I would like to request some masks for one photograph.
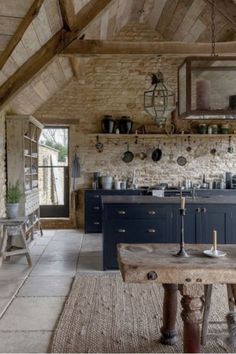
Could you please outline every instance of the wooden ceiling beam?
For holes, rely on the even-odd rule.
[[[15,33],[11,38],[7,46],[0,56],[0,71],[12,53],[15,48],[22,38],[26,30],[32,22],[35,17],[37,16],[44,1],[45,0],[35,0],[28,11],[23,19],[20,23]]]
[[[80,56],[107,55],[105,54],[114,55],[118,55],[122,54],[129,55],[159,55],[157,54],[182,56],[191,55],[211,55],[211,43],[171,42],[145,42],[123,41],[113,41],[91,40],[75,40],[61,52],[61,55],[66,55],[70,56],[75,55]],[[216,43],[216,53],[225,55],[236,53],[236,41],[232,42],[220,42]]]
[[[75,11],[74,7],[73,2],[72,0],[59,0],[60,9],[63,21],[64,27],[64,28],[69,31],[72,31],[75,25]]]
[[[68,45],[78,38],[78,37],[86,27],[112,0],[91,0],[88,4],[83,7],[76,16],[76,22],[73,31],[65,31],[65,29],[60,30],[31,57],[5,82],[4,82],[0,88],[0,108],[4,105],[18,93],[21,88],[23,88],[32,81],[34,77],[44,69],[56,55],[61,53]]]
[[[215,3],[215,10],[226,20],[236,31],[236,5],[230,0],[216,0]],[[204,0],[205,2],[211,6],[212,6],[212,0]]]

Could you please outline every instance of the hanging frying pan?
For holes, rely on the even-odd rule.
[[[130,151],[129,150],[129,145],[127,142],[127,151],[125,151],[122,157],[122,161],[126,163],[128,163],[132,161],[134,157],[134,154]]]
[[[159,147],[155,149],[152,153],[152,160],[155,162],[157,162],[161,159],[162,155],[162,151]]]
[[[179,166],[185,166],[187,162],[186,158],[182,155],[182,148],[183,142],[181,138],[181,155],[177,158],[177,162]]]

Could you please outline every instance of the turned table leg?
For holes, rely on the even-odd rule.
[[[178,285],[176,284],[163,284],[164,290],[163,312],[163,325],[161,329],[162,336],[161,336],[160,340],[162,344],[168,345],[172,345],[176,343],[176,332],[175,327],[176,323],[177,303],[177,295]]]
[[[181,302],[183,310],[182,311],[181,316],[184,323],[183,336],[183,349],[185,353],[200,353],[200,324],[202,321],[202,309],[203,303],[202,298],[204,291],[203,286],[199,285],[193,285],[187,286],[183,285],[179,287],[182,295],[182,299]]]

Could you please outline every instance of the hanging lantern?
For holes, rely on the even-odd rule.
[[[234,103],[234,97],[236,97],[236,78],[235,74],[236,70],[236,56],[224,56],[220,57],[216,54],[215,49],[216,44],[215,37],[215,0],[211,0],[211,53],[207,56],[203,56],[187,57],[178,69],[178,111],[179,117],[185,117],[191,119],[236,119],[236,106]]]
[[[144,108],[146,112],[150,115],[155,123],[159,124],[163,124],[166,120],[169,113],[175,109],[175,93],[165,84],[163,75],[159,70],[157,74],[152,73],[151,76],[152,81],[151,82],[152,86],[148,90],[144,92]]]

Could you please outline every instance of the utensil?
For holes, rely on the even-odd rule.
[[[157,147],[152,153],[152,160],[155,162],[157,162],[161,159],[162,155],[162,151],[159,147],[158,145],[158,149]]]
[[[132,161],[134,157],[134,154],[130,151],[129,150],[129,145],[127,142],[127,151],[125,151],[122,157],[122,161],[126,163],[128,163]]]
[[[233,153],[233,148],[231,144],[231,136],[229,136],[229,142],[228,140],[229,143],[227,151],[229,153]]]
[[[147,154],[144,152],[140,152],[139,154],[139,158],[142,160],[146,159],[147,158]]]
[[[100,154],[103,150],[103,145],[99,140],[99,136],[96,137],[96,142],[95,147]]]
[[[191,138],[192,137],[188,136],[188,145],[186,149],[187,152],[191,152],[192,149],[191,144]]]
[[[186,158],[182,155],[183,140],[181,138],[181,154],[177,159],[177,161],[178,165],[183,166],[185,166],[187,162]]]
[[[217,151],[215,147],[212,147],[210,151],[211,155],[215,156],[215,155]]]

